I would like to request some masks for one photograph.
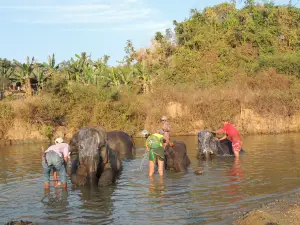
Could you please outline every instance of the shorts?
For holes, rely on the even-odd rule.
[[[232,145],[233,151],[238,152],[241,150],[242,146],[242,142],[240,141],[234,141],[236,142],[232,142]]]
[[[44,178],[44,182],[50,182],[50,173],[52,169],[55,169],[57,171],[61,182],[64,183],[67,181],[66,170],[65,166],[64,159],[60,157],[57,153],[53,151],[50,151],[46,153],[45,160],[42,161],[43,172]]]
[[[150,150],[149,155],[149,160],[155,162],[156,160],[157,159],[161,161],[164,161],[164,148],[162,147],[157,147],[159,148],[152,149]]]

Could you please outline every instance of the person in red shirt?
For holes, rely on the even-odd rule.
[[[236,158],[239,158],[239,153],[242,147],[242,143],[240,135],[238,131],[235,126],[229,122],[230,121],[226,119],[224,120],[223,121],[223,127],[217,130],[212,132],[213,133],[220,134],[225,133],[225,136],[216,140],[223,140],[227,138],[228,139],[232,142],[232,146],[234,154]]]

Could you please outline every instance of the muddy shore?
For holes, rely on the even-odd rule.
[[[300,224],[300,192],[289,194],[285,196],[270,203],[264,205],[259,208],[254,209],[237,219],[232,223],[235,225],[291,225]]]

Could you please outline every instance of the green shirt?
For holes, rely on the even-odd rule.
[[[164,136],[160,134],[156,133],[155,133],[151,135],[147,138],[146,142],[146,146],[148,150],[148,151],[152,149],[156,149],[161,147],[163,146],[163,142]]]

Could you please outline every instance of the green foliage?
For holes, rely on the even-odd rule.
[[[300,59],[300,52],[288,52],[283,54],[277,55],[263,55],[260,57],[259,66],[262,68],[267,68],[271,67],[275,68],[278,72],[283,73],[290,75],[294,75],[298,78],[300,78],[300,63],[299,65]]]
[[[44,134],[48,139],[50,143],[52,139],[54,135],[53,136],[54,131],[53,127],[48,125],[44,127]]]

